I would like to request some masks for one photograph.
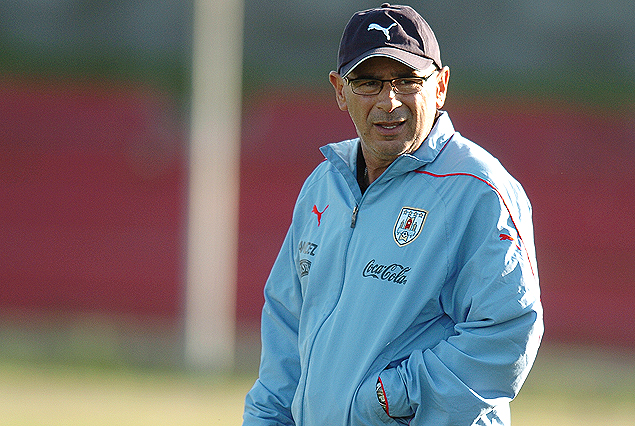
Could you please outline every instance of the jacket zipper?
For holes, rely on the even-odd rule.
[[[356,204],[353,210],[352,215],[350,228],[355,228],[357,218],[358,210],[358,204]]]

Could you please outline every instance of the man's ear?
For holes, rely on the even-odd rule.
[[[440,70],[437,76],[436,101],[436,106],[438,110],[442,108],[444,104],[446,99],[449,80],[450,74],[450,70],[447,66]]]
[[[335,94],[337,103],[339,107],[342,111],[346,111],[347,107],[346,96],[344,92],[345,83],[342,77],[335,71],[331,71],[329,74],[329,79],[335,90]]]

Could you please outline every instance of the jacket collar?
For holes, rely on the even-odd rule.
[[[392,177],[415,170],[435,160],[438,155],[455,132],[453,125],[447,112],[442,111],[431,131],[420,147],[414,152],[410,154],[403,154],[394,161],[382,175],[379,179],[384,179]],[[359,137],[341,142],[328,144],[320,149],[324,156],[329,161],[340,171],[347,181],[356,185],[356,165],[357,151],[359,148]]]

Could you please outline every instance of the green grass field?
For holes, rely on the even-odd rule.
[[[147,369],[131,369],[97,368],[25,363],[3,360],[0,366],[0,426],[113,426],[153,426],[240,425],[244,396],[255,378],[253,374],[243,374],[230,377],[213,377]],[[605,425],[618,426],[635,425],[635,353],[603,352],[599,350],[556,347],[542,347],[535,367],[519,396],[512,404],[513,426],[539,426],[549,425],[568,426]]]

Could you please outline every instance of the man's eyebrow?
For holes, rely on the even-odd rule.
[[[399,74],[391,79],[407,78],[413,78],[411,77],[420,78],[424,76],[417,74],[418,70],[412,70],[412,71]],[[382,80],[382,79],[375,75],[369,74],[361,74],[356,76],[351,74],[349,77],[350,80],[361,79],[373,79]],[[383,79],[384,81],[388,79]]]

